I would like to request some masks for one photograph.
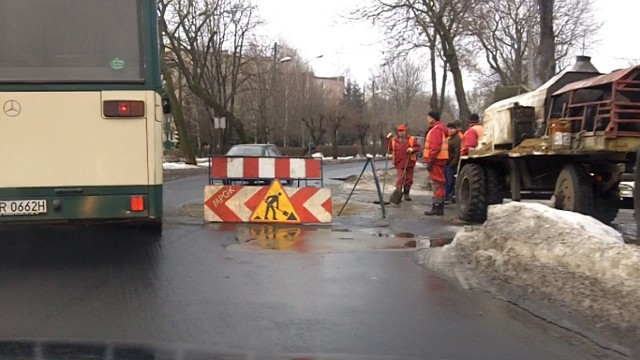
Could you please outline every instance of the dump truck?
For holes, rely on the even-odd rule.
[[[622,180],[633,180],[637,151],[640,147],[640,66],[617,70],[608,74],[600,74],[587,56],[579,56],[573,67],[559,73],[535,90],[493,103],[483,112],[482,121],[484,133],[477,147],[461,158],[455,186],[458,216],[464,221],[481,222],[486,219],[488,205],[502,203],[506,197],[516,201],[527,199],[548,199],[555,208],[586,214],[608,224],[615,219],[622,203],[618,188]]]

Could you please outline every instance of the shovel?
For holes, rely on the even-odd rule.
[[[397,205],[402,201],[403,192],[402,189],[406,175],[407,169],[408,164],[410,160],[410,157],[407,157],[407,160],[405,164],[402,177],[401,186],[395,189],[393,193],[391,195],[389,201]]]

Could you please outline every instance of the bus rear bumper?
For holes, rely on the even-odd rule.
[[[95,222],[114,221],[155,222],[162,220],[162,185],[154,186],[98,187],[86,188],[64,188],[0,189],[0,223],[14,223],[33,222],[44,223],[97,221]]]

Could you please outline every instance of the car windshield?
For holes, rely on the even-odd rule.
[[[263,155],[262,151],[262,147],[258,146],[252,146],[248,145],[250,146],[235,146],[230,149],[227,153],[226,155],[231,156],[261,156]]]

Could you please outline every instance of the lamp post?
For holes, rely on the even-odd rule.
[[[285,124],[283,134],[283,146],[287,148],[287,141],[288,119],[288,91],[285,73],[283,71],[283,80],[285,92]],[[292,61],[293,59],[294,58],[288,56],[280,59],[279,62],[280,64]]]
[[[308,71],[304,73],[306,74],[305,78],[304,101],[304,105],[305,109],[306,109],[308,101],[309,95],[310,73]],[[301,147],[304,147],[305,131],[304,127],[304,123],[300,120],[300,143]],[[306,65],[312,61],[323,57],[323,53],[313,58],[309,60],[308,60],[301,65]],[[309,153],[309,157],[311,155],[310,151]]]
[[[378,113],[376,107],[377,106],[376,101],[376,96],[382,93],[382,89],[377,89],[376,79],[380,78],[380,75],[373,75],[371,79],[371,108],[370,129],[372,130],[369,135],[374,141],[369,140],[370,144],[371,142],[375,143],[375,135],[370,134],[375,131],[375,127],[377,124]],[[366,89],[366,84],[365,87]]]

